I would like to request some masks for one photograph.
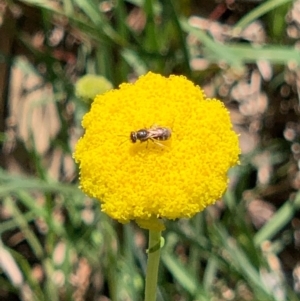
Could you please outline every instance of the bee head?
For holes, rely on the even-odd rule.
[[[137,132],[131,132],[130,135],[130,140],[133,142],[131,143],[136,143],[137,139]]]

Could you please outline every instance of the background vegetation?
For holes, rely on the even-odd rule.
[[[222,99],[230,110],[235,129],[239,132],[243,154],[240,166],[231,171],[231,184],[222,201],[190,220],[168,221],[160,269],[158,300],[263,300],[268,301],[299,300],[300,284],[300,213],[300,171],[300,125],[299,121],[300,61],[299,47],[300,27],[300,1],[282,0],[256,1],[131,0],[126,1],[40,0],[1,1],[0,6],[1,15],[0,38],[0,125],[2,146],[0,180],[0,300],[76,300],[142,300],[146,257],[146,234],[133,224],[123,226],[114,222],[100,212],[98,202],[85,197],[77,187],[77,171],[71,156],[74,145],[82,133],[80,119],[89,106],[75,95],[74,83],[82,76],[89,73],[103,75],[117,87],[122,81],[130,81],[149,70],[166,75],[183,74],[205,89],[206,95]]]

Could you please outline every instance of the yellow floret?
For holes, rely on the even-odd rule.
[[[228,169],[237,163],[239,154],[238,137],[232,129],[228,111],[218,99],[206,99],[201,89],[183,76],[171,76],[167,78],[150,72],[140,78],[133,84],[123,84],[117,89],[96,97],[89,112],[85,115],[82,124],[85,129],[85,133],[76,146],[74,157],[80,166],[80,187],[87,194],[100,200],[103,211],[113,218],[123,223],[133,220],[148,220],[153,218],[162,218],[173,219],[185,217],[191,217],[219,199],[227,188],[228,180],[227,175]],[[133,144],[129,138],[130,133],[151,126],[169,127],[172,131],[172,137],[166,141],[159,141],[160,145],[151,141]]]

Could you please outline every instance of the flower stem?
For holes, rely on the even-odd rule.
[[[146,276],[145,299],[145,301],[156,301],[157,285],[158,271],[160,256],[160,246],[161,232],[159,231],[149,230],[149,237],[148,256],[147,269]]]

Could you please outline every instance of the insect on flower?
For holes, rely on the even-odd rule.
[[[132,131],[130,134],[130,139],[132,143],[136,143],[138,139],[141,142],[149,141],[150,140],[156,144],[161,145],[159,146],[164,146],[164,145],[156,141],[165,141],[171,138],[172,130],[166,127],[156,126],[151,126],[153,127],[141,129],[137,131]]]

